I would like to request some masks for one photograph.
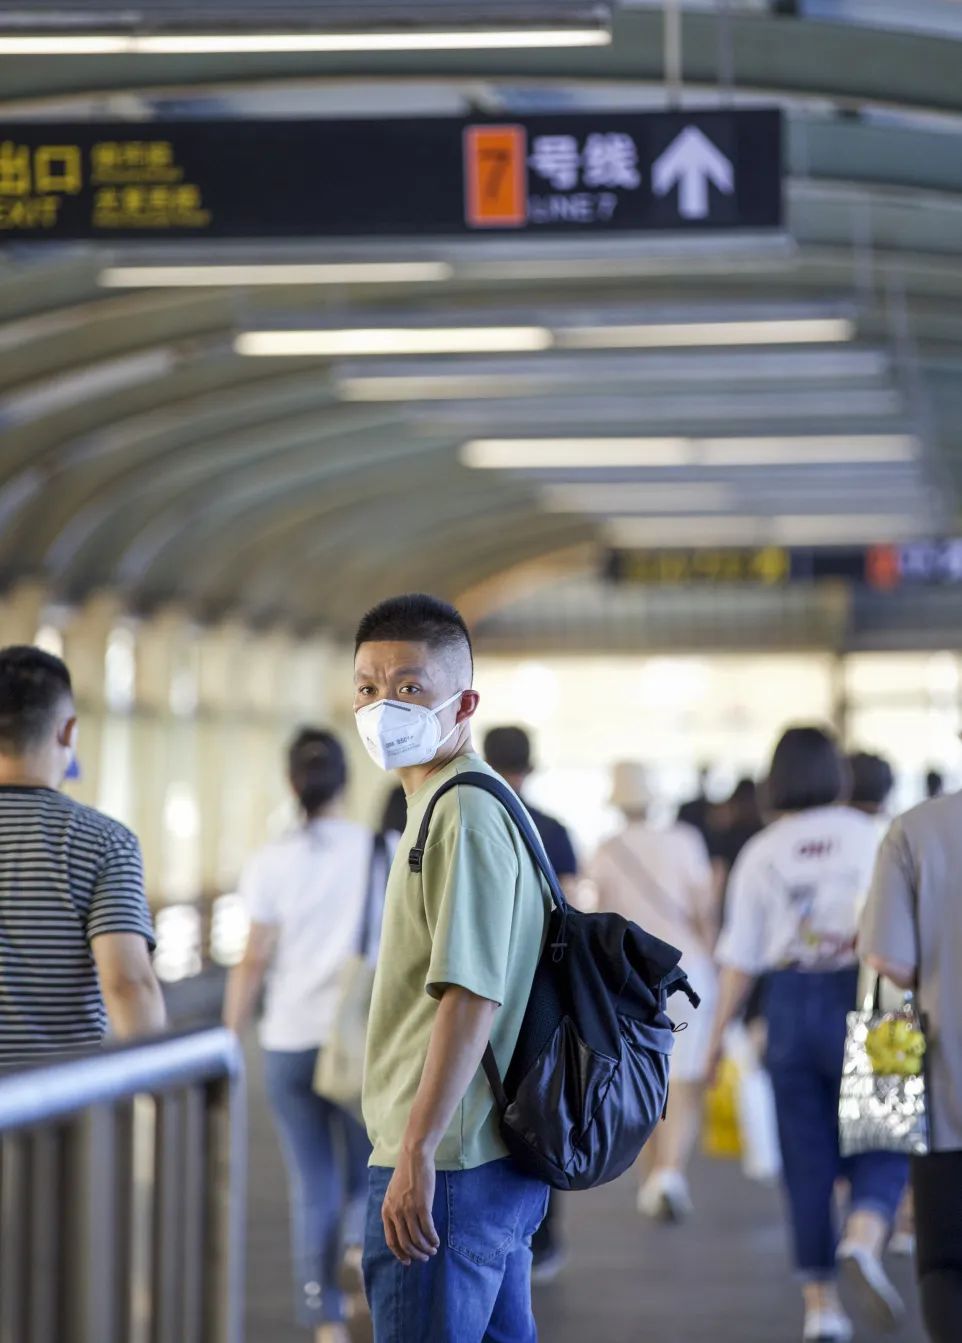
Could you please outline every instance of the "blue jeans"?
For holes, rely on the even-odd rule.
[[[381,1218],[382,1203],[394,1171],[379,1166],[371,1169],[364,1261],[365,1284],[373,1319],[375,1343],[536,1343],[537,1333],[531,1306],[531,1239],[544,1218],[549,1188],[524,1174],[507,1158],[469,1170],[438,1172],[433,1216],[441,1247],[429,1263],[403,1266],[387,1248]]]
[[[838,1142],[838,1106],[846,1027],[846,1014],[856,1006],[857,968],[832,972],[810,973],[788,970],[771,975],[766,991],[766,1014],[768,1022],[768,1068],[773,1084],[786,1188],[797,1267],[802,1277],[813,1282],[833,1277],[838,1237],[834,1213],[834,1190],[839,1177],[850,1183],[852,1210],[873,1211],[893,1221],[909,1176],[907,1158],[885,1152],[842,1159]]]
[[[314,1093],[312,1087],[317,1051],[263,1051],[266,1089],[287,1169],[290,1198],[297,1321],[309,1328],[344,1319],[344,1305],[339,1279],[345,1217],[353,1201],[357,1205],[365,1193],[370,1145],[362,1128],[349,1114]]]

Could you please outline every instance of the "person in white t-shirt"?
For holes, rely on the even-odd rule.
[[[698,1136],[707,1070],[716,980],[712,951],[717,932],[715,885],[707,847],[699,831],[684,823],[658,828],[647,819],[652,797],[645,770],[638,764],[624,762],[614,766],[612,803],[625,814],[626,827],[600,847],[588,869],[600,911],[620,914],[682,952],[682,964],[703,1003],[699,1009],[673,1004],[672,1019],[683,1028],[676,1034],[671,1066],[671,1088],[666,1120],[647,1143],[644,1158],[647,1177],[638,1197],[639,1212],[658,1220],[679,1221],[692,1210],[686,1172]]]
[[[722,969],[712,1046],[713,1067],[720,1057],[724,1032],[758,976],[766,975],[765,1010],[768,1027],[767,1064],[773,1084],[795,1256],[805,1302],[804,1340],[844,1343],[853,1336],[836,1288],[839,1273],[875,1326],[893,1329],[902,1315],[902,1304],[882,1268],[881,1255],[907,1182],[907,1159],[887,1152],[841,1159],[838,1140],[838,1107],[847,1013],[856,1006],[858,973],[856,942],[858,914],[870,883],[879,842],[876,819],[839,803],[850,781],[834,740],[818,727],[801,727],[788,730],[776,748],[767,787],[768,804],[779,818],[745,847],[732,872],[725,925],[716,953]],[[840,1177],[850,1185],[850,1208],[840,1244],[834,1220],[834,1193]]]
[[[348,959],[375,944],[383,903],[383,877],[374,861],[374,835],[367,828],[343,819],[338,812],[348,776],[343,748],[331,732],[304,728],[292,743],[288,757],[289,780],[303,812],[302,825],[254,855],[243,872],[240,887],[251,921],[246,955],[229,977],[224,1014],[226,1024],[239,1033],[244,1029],[264,988],[264,1008],[259,1030],[267,1092],[289,1175],[297,1316],[301,1324],[313,1329],[316,1343],[349,1343],[339,1275],[347,1210],[362,1203],[366,1194],[370,1146],[362,1126],[353,1117],[312,1091],[317,1052],[331,1030],[339,998],[339,973]]]

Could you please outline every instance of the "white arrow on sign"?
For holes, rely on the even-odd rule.
[[[709,183],[713,184],[719,191],[731,195],[734,190],[734,165],[698,127],[690,126],[683,130],[654,163],[652,171],[652,183],[656,196],[667,196],[677,184],[680,216],[687,219],[703,219],[709,215]]]

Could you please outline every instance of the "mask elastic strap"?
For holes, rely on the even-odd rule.
[[[461,698],[466,691],[462,690],[452,696],[446,701],[435,708],[432,712],[436,716],[447,707]],[[454,735],[460,725],[456,721],[451,730],[438,742],[438,750]]]

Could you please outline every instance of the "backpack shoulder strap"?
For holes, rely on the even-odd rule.
[[[536,866],[545,878],[554,901],[562,916],[557,938],[552,944],[553,959],[558,962],[563,958],[567,945],[566,934],[568,906],[553,868],[528,816],[514,792],[498,778],[479,771],[465,771],[442,784],[429,802],[422,819],[415,847],[410,850],[408,861],[412,872],[420,872],[434,810],[441,797],[456,787],[467,785],[477,787],[495,797],[508,813],[521,835]],[[482,1060],[482,1067],[492,1091],[499,1114],[503,1115],[508,1106],[508,1100],[493,1048],[489,1042]]]
[[[536,866],[544,877],[557,907],[563,912],[567,912],[567,904],[556,874],[528,815],[514,792],[499,779],[479,771],[465,771],[442,784],[431,799],[424,813],[415,846],[410,851],[408,860],[411,872],[420,872],[434,810],[441,797],[454,788],[465,785],[479,788],[495,797],[508,813],[522,837]]]

